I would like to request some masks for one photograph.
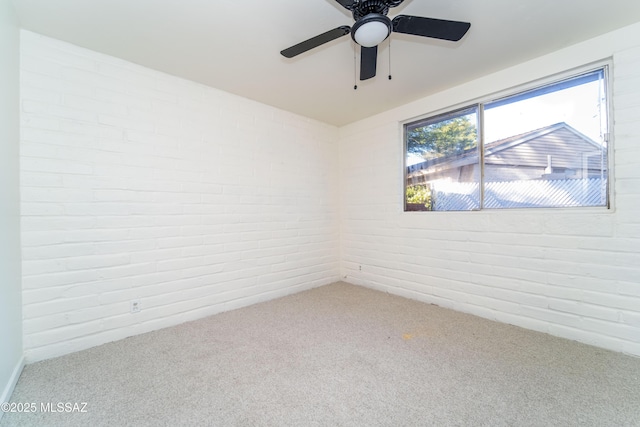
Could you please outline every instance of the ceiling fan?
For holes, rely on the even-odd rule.
[[[376,75],[377,51],[378,45],[385,40],[394,32],[453,41],[458,41],[464,36],[470,27],[471,23],[405,15],[398,15],[392,20],[386,16],[390,8],[399,6],[405,0],[336,0],[341,6],[352,12],[355,22],[353,27],[341,26],[311,38],[279,52],[288,59],[350,33],[353,39],[361,48],[360,80],[370,79]]]

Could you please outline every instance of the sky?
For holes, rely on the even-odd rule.
[[[601,142],[601,125],[599,81],[594,81],[589,83],[498,107],[485,110],[485,141],[490,142],[537,129],[560,122],[565,122],[596,142]]]
[[[561,122],[565,122],[594,141],[603,144],[602,135],[606,130],[606,105],[604,101],[604,80],[596,80],[590,82],[492,108],[485,109],[484,116],[484,127],[485,143],[491,142],[530,131]],[[413,155],[407,155],[407,166],[423,161],[420,157]]]

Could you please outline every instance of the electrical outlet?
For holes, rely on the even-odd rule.
[[[362,265],[359,265],[359,271],[362,271]]]
[[[137,313],[141,311],[141,301],[138,299],[134,299],[136,300],[131,300],[130,305],[130,312],[133,313]]]

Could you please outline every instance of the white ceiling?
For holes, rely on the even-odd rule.
[[[332,0],[13,0],[23,28],[265,103],[328,123],[340,126],[442,90],[449,87],[627,25],[640,21],[640,0],[407,0],[399,7],[390,9],[389,17],[405,14],[471,22],[471,29],[459,43],[442,41],[394,33],[391,37],[391,68],[393,79],[388,81],[389,51],[387,41],[381,45],[378,60],[378,74],[374,79],[358,83],[358,89],[354,90],[354,43],[346,36],[294,58],[286,59],[279,54],[280,50],[333,28],[354,23],[350,13]]]

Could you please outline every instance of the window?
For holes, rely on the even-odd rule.
[[[606,77],[606,67],[499,99],[480,103],[465,108],[412,122],[404,125],[405,155],[405,210],[450,211],[546,207],[608,206],[608,161]]]

